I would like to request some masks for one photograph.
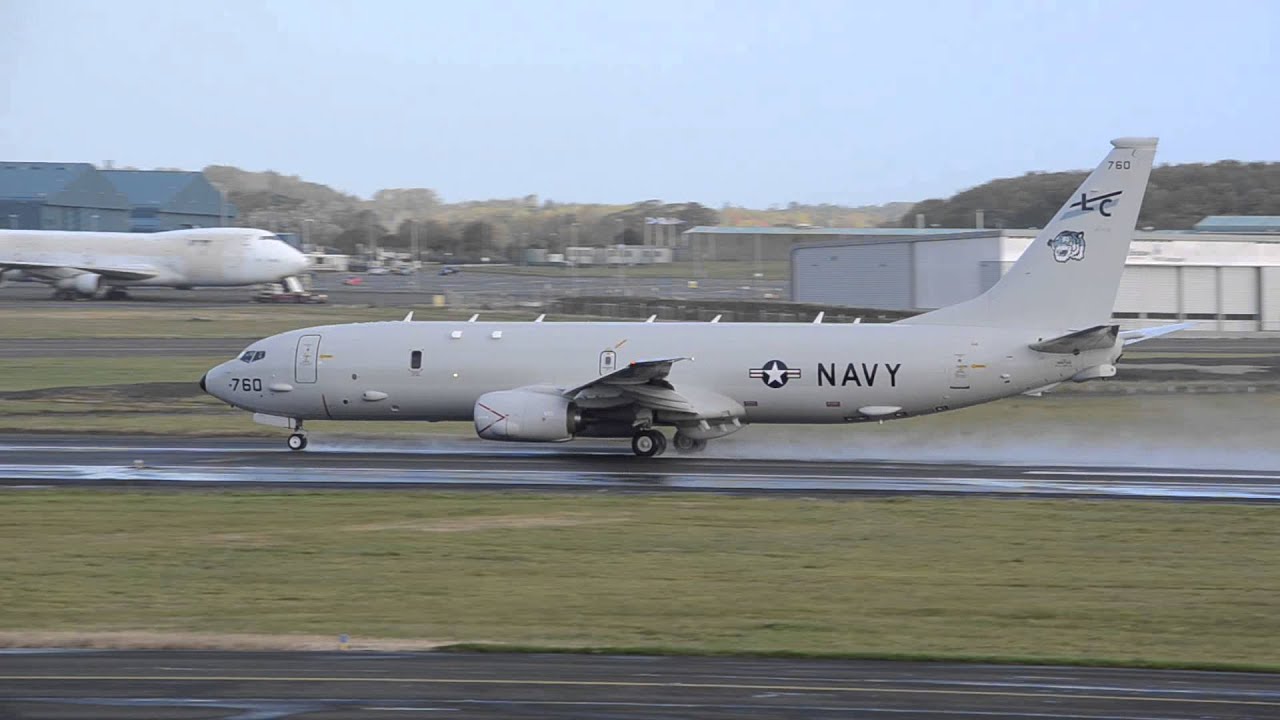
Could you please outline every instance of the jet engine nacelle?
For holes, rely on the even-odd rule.
[[[580,414],[568,399],[557,393],[551,392],[546,393],[524,390],[490,392],[482,395],[475,404],[473,413],[476,431],[481,438],[492,440],[536,442],[566,441],[572,439],[576,428],[580,423]]]
[[[90,297],[96,294],[100,286],[101,277],[93,273],[83,273],[73,277],[60,280],[56,283],[55,287],[60,290],[68,290],[73,291],[82,296],[86,297]]]

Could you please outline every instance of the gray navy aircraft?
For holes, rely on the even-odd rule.
[[[306,447],[305,419],[472,421],[481,439],[521,442],[564,442],[580,437],[630,438],[636,456],[662,455],[669,443],[662,428],[673,428],[672,444],[680,452],[693,452],[752,423],[857,423],[928,415],[1022,394],[1036,394],[1062,383],[1112,377],[1124,345],[1187,327],[1180,325],[1121,332],[1110,317],[1156,149],[1155,138],[1121,138],[998,283],[977,298],[890,324],[575,322],[435,322],[395,321],[318,326],[283,333],[252,343],[241,355],[210,370],[199,383],[211,395],[253,413],[256,422],[292,430],[287,446],[297,451]]]

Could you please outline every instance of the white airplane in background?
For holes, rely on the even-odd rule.
[[[676,450],[694,451],[749,424],[867,422],[932,414],[1022,394],[1036,394],[1060,383],[1111,377],[1125,345],[1184,328],[1187,324],[1123,332],[1109,321],[1158,142],[1152,138],[1122,138],[1038,235],[1014,266],[989,290],[977,298],[891,324],[646,323],[624,322],[420,322],[404,321],[331,325],[290,331],[252,343],[239,357],[212,368],[199,383],[208,394],[255,413],[255,421],[292,430],[288,445],[296,451],[305,448],[304,419],[472,421],[481,439],[557,443],[579,437],[628,437],[637,456],[660,455],[668,445],[663,427],[673,428]]]
[[[308,265],[307,257],[272,233],[252,228],[199,228],[150,233],[14,230],[0,230],[0,276],[16,270],[54,286],[54,299],[92,298],[104,287],[106,299],[124,299],[129,286],[152,286],[182,288],[243,286],[283,281],[304,271]]]

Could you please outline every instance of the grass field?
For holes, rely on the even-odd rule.
[[[1280,668],[1280,524],[1280,511],[1272,507],[1115,502],[946,500],[832,500],[695,496],[584,496],[418,492],[114,492],[44,490],[8,494],[0,522],[1,628],[10,632],[52,630],[290,635],[299,634],[563,647],[640,647],[689,652],[768,652],[1048,658],[1201,665],[1235,663]]]
[[[262,337],[307,326],[370,321],[401,320],[410,309],[418,320],[467,319],[475,311],[409,305],[393,308],[376,308],[360,306],[256,306],[204,308],[90,308],[72,305],[42,309],[0,310],[0,338],[160,338]],[[482,318],[494,320],[532,320],[536,315],[530,311],[484,311]]]

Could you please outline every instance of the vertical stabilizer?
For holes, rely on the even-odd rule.
[[[1114,148],[1077,189],[1008,272],[982,296],[901,321],[901,323],[1051,329],[1082,329],[1106,323],[1110,318],[1158,143],[1156,138],[1122,138],[1111,141]]]

